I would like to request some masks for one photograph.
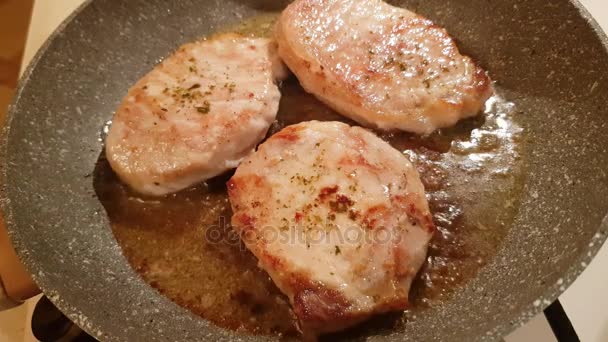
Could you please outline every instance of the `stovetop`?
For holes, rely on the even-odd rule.
[[[29,302],[33,307],[30,321],[26,322],[31,333],[23,342],[37,341],[48,342],[93,342],[97,341],[72,322],[65,316],[45,297],[41,296],[35,302]],[[576,331],[572,325],[560,302],[556,301],[535,318],[526,325],[505,338],[505,342],[533,341],[550,342],[573,342],[580,341]]]

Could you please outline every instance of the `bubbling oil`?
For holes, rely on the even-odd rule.
[[[281,336],[297,336],[294,317],[286,299],[276,287],[266,273],[257,267],[257,260],[244,246],[229,226],[231,212],[225,185],[231,172],[186,190],[160,198],[144,198],[130,191],[114,174],[102,154],[96,166],[94,181],[97,195],[107,211],[114,235],[131,265],[150,285],[175,302],[219,326],[247,333]],[[433,217],[438,230],[430,244],[427,259],[412,287],[410,312],[414,313],[445,301],[460,286],[470,279],[493,257],[511,225],[519,207],[518,199],[523,187],[522,132],[517,123],[517,114],[512,104],[497,95],[489,99],[484,114],[460,122],[455,126],[424,137],[406,133],[376,133],[409,158],[417,168],[424,183]],[[281,85],[282,96],[277,120],[271,128],[269,135],[290,124],[311,120],[353,122],[334,112],[302,89],[293,76]],[[265,14],[220,31],[253,36],[269,36],[277,14]],[[375,319],[356,329],[329,338],[362,334],[371,329],[383,329],[387,319]],[[405,324],[407,313],[391,314],[391,324]]]

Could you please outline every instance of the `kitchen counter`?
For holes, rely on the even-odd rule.
[[[599,253],[594,260],[574,284],[561,296],[560,300],[576,331],[583,342],[601,342],[608,341],[608,280],[608,244]],[[26,49],[24,55],[24,67],[51,33],[70,13],[86,0],[36,0],[33,11]],[[29,320],[34,302],[30,301],[20,307],[0,313],[0,341],[19,341],[30,342],[35,340],[29,331]],[[506,342],[527,341],[556,341],[542,314],[506,338]],[[608,0],[582,0],[581,1],[597,20],[605,31],[608,31]]]

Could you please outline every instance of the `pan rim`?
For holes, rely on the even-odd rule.
[[[493,329],[487,331],[486,338],[497,339],[504,336],[527,323],[531,318],[540,313],[552,302],[565,292],[590,264],[608,239],[608,212],[597,228],[594,240],[598,242],[584,252],[574,261],[563,275],[564,282],[560,284],[553,284],[545,288],[542,295],[538,297],[541,301],[541,305],[536,305],[532,302],[522,308],[519,314],[512,317],[512,321],[506,321],[496,324]],[[53,43],[64,31],[86,8],[92,4],[94,0],[86,0],[64,20],[49,36],[31,60],[20,79],[14,96],[8,108],[4,126],[1,131],[0,142],[0,161],[6,161],[8,152],[8,139],[11,128],[11,124],[16,114],[17,105],[20,101],[23,91],[27,86],[33,73],[40,62],[45,56],[49,48]],[[13,220],[11,199],[7,195],[7,167],[2,167],[0,171],[0,208],[4,215],[5,225],[18,256],[45,295],[52,286],[38,277],[38,272],[43,270],[41,265],[32,262],[28,254],[22,247],[23,243],[18,236],[19,229]],[[593,30],[606,53],[608,53],[608,32],[604,31],[599,24],[583,4],[578,0],[566,0],[578,10],[580,15]],[[64,301],[60,301],[52,295],[48,297],[57,308],[69,317],[73,317],[74,308]],[[98,338],[103,337],[115,337],[115,335],[101,331],[94,326],[87,325],[82,328],[89,334]],[[77,312],[83,321],[88,321],[88,317],[83,313]],[[230,330],[218,327],[223,330]],[[244,338],[248,336],[238,336]]]

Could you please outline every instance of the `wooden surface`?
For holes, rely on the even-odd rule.
[[[14,89],[16,85],[20,66],[24,50],[33,0],[0,0],[0,121],[3,120],[6,108],[12,98]]]
[[[25,45],[32,8],[34,0],[0,0],[0,125],[3,124],[6,110],[12,98],[16,86]],[[19,262],[9,242],[3,222],[0,215],[0,277],[13,279],[11,282],[7,282],[7,286],[14,297],[23,298],[31,296],[36,289],[28,274]],[[0,312],[0,341],[12,342],[16,341],[30,342],[35,340],[31,334],[29,325],[33,304],[20,306],[4,312]]]
[[[17,82],[21,60],[24,51],[33,2],[32,0],[0,0],[0,122],[4,121],[5,112],[13,95]],[[38,292],[29,275],[21,265],[9,241],[2,218],[0,214],[0,279],[2,279],[7,292],[13,299],[20,300],[28,298]]]

